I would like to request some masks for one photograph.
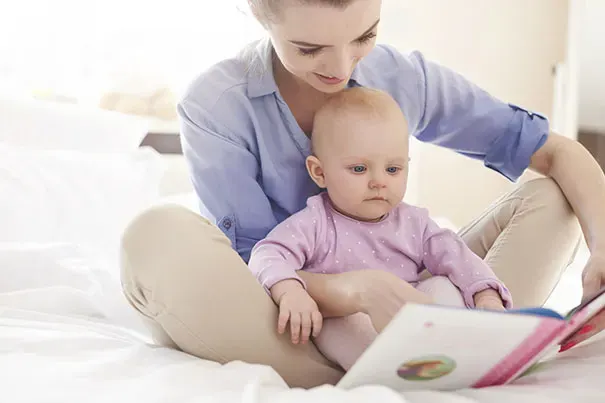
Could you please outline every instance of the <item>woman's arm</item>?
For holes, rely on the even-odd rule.
[[[225,127],[226,117],[213,115],[196,102],[185,99],[179,103],[177,110],[179,115],[182,149],[199,203],[200,213],[214,222],[230,240],[234,248],[247,264],[252,247],[268,233],[278,223],[272,211],[270,202],[257,180],[259,173],[258,159],[246,148],[244,138],[248,135],[244,132],[234,132]]]
[[[532,156],[530,168],[552,178],[557,182],[573,209],[579,221],[591,254],[582,276],[583,288],[583,299],[588,298],[605,285],[605,176],[599,165],[585,148],[579,143],[551,132],[548,141]],[[605,309],[562,343],[561,351],[565,351],[605,329]]]
[[[347,316],[361,311],[361,290],[356,288],[356,284],[351,282],[343,281],[342,275],[338,274],[322,274],[306,272],[301,270],[296,273],[302,278],[306,285],[307,291],[317,304],[324,318]]]
[[[306,283],[308,292],[317,304],[324,318],[348,316],[355,313],[362,312],[369,315],[375,328],[379,333],[385,327],[404,304],[408,302],[426,304],[434,303],[432,298],[425,293],[416,289],[407,282],[386,271],[367,269],[334,274],[317,274],[302,272],[297,272]]]
[[[585,298],[598,291],[605,283],[605,176],[599,165],[586,149],[578,142],[552,132],[546,142],[531,158],[530,168],[546,176],[552,177],[556,181],[569,202],[579,220],[584,235],[592,256],[584,272],[583,281]]]

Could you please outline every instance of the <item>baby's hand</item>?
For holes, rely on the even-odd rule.
[[[475,306],[478,309],[497,310],[501,311],[505,310],[503,302],[499,294],[496,290],[490,289],[486,289],[475,294],[473,298],[474,298]]]
[[[291,338],[294,345],[301,341],[303,345],[308,341],[310,336],[317,337],[321,330],[323,319],[316,303],[302,286],[295,279],[296,285],[289,285],[284,291],[280,293],[276,300],[279,306],[278,333],[283,334],[289,321],[290,323]],[[278,283],[276,286],[281,285],[287,285]]]

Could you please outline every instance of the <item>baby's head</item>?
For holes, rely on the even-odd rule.
[[[315,115],[312,137],[312,155],[307,158],[307,168],[310,175],[319,187],[326,189],[335,208],[345,215],[364,221],[377,221],[403,200],[406,191],[408,167],[408,124],[398,104],[387,94],[381,91],[358,87],[342,90],[331,97]]]

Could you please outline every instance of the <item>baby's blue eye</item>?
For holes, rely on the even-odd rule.
[[[396,167],[389,167],[388,169],[387,167],[387,171],[390,173],[394,173],[393,174],[398,172],[398,168]]]
[[[365,171],[365,167],[361,166],[355,166],[354,168],[353,166],[353,171],[357,173],[361,173]]]

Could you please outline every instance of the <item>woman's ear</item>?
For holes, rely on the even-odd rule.
[[[318,158],[311,154],[306,160],[306,167],[309,174],[313,181],[321,188],[326,188],[326,183],[324,173],[321,162]]]

